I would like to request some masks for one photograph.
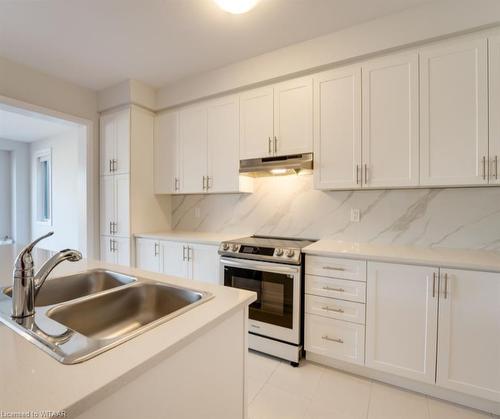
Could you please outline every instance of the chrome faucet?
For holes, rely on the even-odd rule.
[[[16,259],[13,274],[12,299],[12,318],[22,318],[32,316],[35,312],[35,300],[37,295],[49,274],[57,265],[66,260],[73,262],[78,261],[82,259],[82,254],[76,250],[66,249],[57,253],[44,264],[36,274],[34,272],[34,264],[32,255],[32,251],[36,244],[42,240],[53,235],[53,231],[35,240],[22,249]]]

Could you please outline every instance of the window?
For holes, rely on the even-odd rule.
[[[35,157],[36,183],[36,201],[37,221],[41,223],[51,224],[52,196],[52,174],[51,153],[51,149],[46,150],[42,150],[36,153]]]

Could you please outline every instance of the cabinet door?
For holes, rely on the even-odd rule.
[[[198,244],[189,244],[189,250],[190,268],[189,277],[192,279],[217,284],[221,284],[219,273],[219,261],[218,246]]]
[[[160,245],[159,241],[151,239],[143,238],[136,238],[136,266],[140,269],[155,272],[160,272]]]
[[[115,143],[115,125],[113,115],[103,115],[100,120],[100,175],[108,175],[112,173],[113,168],[112,166],[114,157]]]
[[[438,297],[437,292],[437,268],[384,263],[368,262],[367,294],[366,343],[366,365],[375,369],[429,383],[434,383],[435,377]]]
[[[489,182],[495,184],[500,184],[500,169],[499,165],[500,155],[500,36],[489,38],[489,127],[489,176]]]
[[[161,246],[162,260],[162,271],[164,274],[178,277],[188,278],[189,273],[187,260],[188,246],[184,243],[178,242],[162,241],[160,245]]]
[[[116,161],[114,173],[119,174],[130,173],[130,108],[117,112],[114,117],[115,125],[115,159]]]
[[[116,259],[116,264],[124,266],[130,266],[130,239],[123,237],[113,237],[112,239],[114,242],[114,251]]]
[[[471,39],[449,42],[422,49],[420,56],[421,63],[420,82],[420,131],[421,135],[420,158],[420,185],[478,185],[487,183],[488,141],[488,96],[487,63],[487,39]]]
[[[179,155],[178,146],[178,112],[169,112],[160,114],[155,117],[154,148],[154,189],[156,194],[168,194],[176,192],[179,184],[178,175],[178,165],[177,163]]]
[[[113,176],[114,180],[115,208],[115,218],[114,220],[116,224],[115,229],[115,234],[119,236],[128,236],[130,229],[130,218],[129,216],[130,210],[129,206],[130,204],[129,200],[130,190],[129,180],[130,178],[128,174],[118,175]]]
[[[100,181],[100,233],[103,235],[109,235],[113,234],[113,229],[112,225],[115,221],[115,207],[114,184],[114,176],[106,175],[108,176],[101,176]]]
[[[439,315],[438,357],[437,370],[437,384],[450,389],[495,401],[500,403],[500,274],[494,273],[445,269],[441,269]]]
[[[267,157],[273,154],[273,148],[272,143],[274,134],[273,99],[273,87],[266,87],[242,93],[240,96],[240,159],[245,159]]]
[[[237,96],[232,96],[210,103],[207,108],[208,148],[208,191],[213,192],[236,192],[239,188],[239,105]]]
[[[113,241],[112,243],[113,238],[108,236],[101,236],[100,239],[100,248],[101,260],[102,262],[115,264],[116,262],[116,255],[113,249]]]
[[[361,187],[360,169],[361,163],[361,70],[358,66],[319,73],[314,79],[315,112],[314,117],[314,183],[316,189],[355,189]]]
[[[313,116],[312,112],[313,104],[313,88],[312,77],[305,77],[298,79],[289,81],[276,85],[274,91],[274,101],[275,105],[274,110],[274,154],[279,155],[285,155],[312,152],[313,146]]]
[[[182,193],[200,193],[204,192],[204,178],[207,174],[207,113],[205,107],[197,107],[187,108],[181,111],[179,116],[180,120],[180,139],[181,171],[180,188]]]
[[[414,186],[419,184],[418,89],[418,53],[395,55],[372,61],[362,65],[362,109],[362,150],[363,172],[363,187],[391,187]]]

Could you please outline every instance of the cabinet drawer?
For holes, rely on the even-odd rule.
[[[319,315],[340,320],[343,320],[361,324],[365,324],[365,304],[329,298],[310,295],[306,295],[305,302],[305,312],[311,314]]]
[[[305,319],[305,347],[306,351],[325,356],[345,361],[363,365],[364,363],[364,342],[365,326],[334,319],[325,318],[320,316],[310,314],[306,314]]]
[[[306,275],[305,284],[305,290],[306,294],[311,294],[313,295],[340,299],[354,302],[365,303],[366,287],[365,283],[346,280],[323,277],[320,276]]]
[[[355,260],[307,255],[305,263],[305,271],[307,274],[323,276],[358,281],[366,282],[366,261]]]

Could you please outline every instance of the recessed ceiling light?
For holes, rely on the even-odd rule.
[[[245,13],[249,11],[256,6],[259,0],[214,0],[217,5],[222,9],[227,12],[234,14],[241,14]]]

